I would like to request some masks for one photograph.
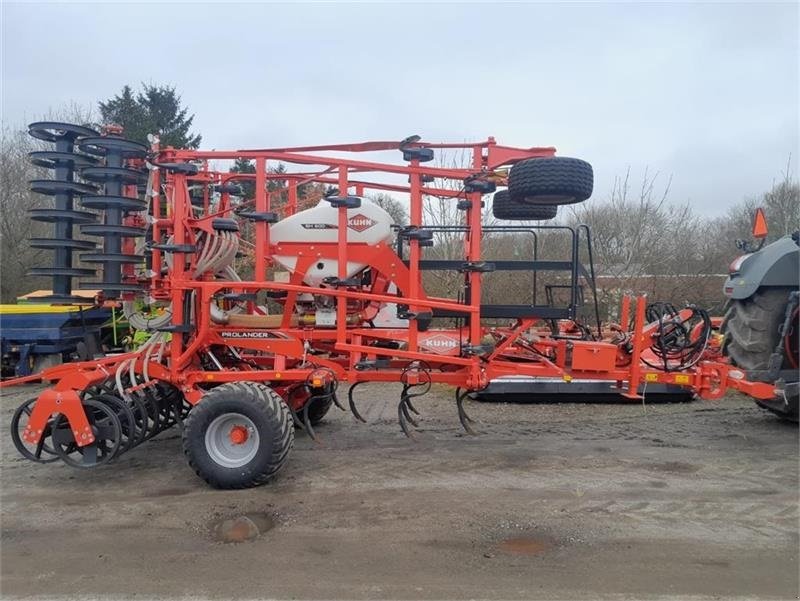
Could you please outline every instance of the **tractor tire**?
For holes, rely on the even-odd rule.
[[[510,171],[508,183],[511,198],[518,202],[536,205],[561,205],[581,202],[589,198],[593,191],[593,169],[589,163],[579,159],[563,157],[528,159],[515,164]]]
[[[533,221],[548,220],[554,218],[558,212],[558,207],[554,205],[538,205],[526,204],[519,202],[513,200],[507,190],[495,192],[492,203],[492,210],[495,218],[503,220],[526,221]]]
[[[221,385],[209,391],[197,405],[190,410],[183,429],[183,449],[190,466],[196,474],[215,489],[240,489],[262,485],[272,480],[286,463],[294,442],[294,430],[289,408],[277,393],[263,384],[251,382],[235,382]]]
[[[761,288],[749,298],[740,300],[732,299],[728,302],[720,331],[723,335],[723,354],[729,358],[732,364],[748,372],[768,369],[770,357],[781,340],[781,333],[779,329],[785,318],[785,311],[792,288],[786,288]],[[787,403],[756,400],[756,403],[781,417],[795,421],[798,421],[798,397],[787,398]],[[792,365],[785,359],[782,369],[790,369]]]

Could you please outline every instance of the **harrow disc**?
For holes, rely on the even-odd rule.
[[[119,450],[120,454],[129,450],[135,445],[139,435],[136,425],[137,421],[133,411],[127,403],[118,397],[107,393],[98,395],[92,399],[107,405],[117,416],[120,422],[122,438]]]
[[[32,461],[40,463],[50,463],[60,459],[55,450],[48,442],[52,431],[53,419],[49,419],[38,444],[34,445],[26,442],[22,439],[21,433],[25,430],[32,412],[31,406],[35,403],[36,398],[31,398],[19,406],[14,413],[11,422],[11,430],[12,440],[15,447],[23,457]]]
[[[91,444],[81,447],[76,444],[73,433],[67,420],[63,415],[59,415],[55,418],[51,437],[57,454],[68,465],[79,468],[93,468],[107,463],[112,460],[121,447],[124,437],[120,420],[115,411],[102,402],[94,399],[87,399],[82,401],[95,440]]]

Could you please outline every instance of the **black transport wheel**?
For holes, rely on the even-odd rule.
[[[511,168],[509,176],[509,193],[516,202],[538,205],[561,205],[582,202],[591,196],[593,189],[593,169],[589,163],[580,159],[563,157],[527,159],[516,164]]]
[[[770,357],[782,339],[780,327],[783,323],[789,296],[793,289],[788,287],[761,288],[748,299],[732,299],[728,302],[721,329],[724,336],[723,347],[723,354],[729,357],[734,365],[746,371],[759,371],[768,369]],[[761,406],[784,418],[798,421],[798,396],[772,401],[755,401]],[[782,369],[794,369],[788,357],[790,352],[797,356],[797,348],[789,348],[786,353]],[[798,324],[792,324],[794,329]]]
[[[494,217],[501,220],[530,221],[548,220],[553,218],[557,215],[558,207],[554,205],[537,205],[519,202],[511,198],[509,191],[505,190],[501,190],[494,194],[492,204],[492,209]]]
[[[294,430],[289,408],[276,392],[263,384],[250,382],[236,382],[221,385],[209,391],[190,412],[184,423],[183,436],[183,449],[193,470],[212,487],[222,489],[239,489],[263,485],[270,481],[286,463],[294,441]]]

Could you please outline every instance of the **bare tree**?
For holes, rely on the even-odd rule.
[[[573,224],[580,222],[591,225],[594,241],[594,252],[599,278],[599,295],[601,304],[613,312],[624,292],[647,293],[654,299],[668,301],[680,305],[688,301],[699,302],[703,296],[719,295],[713,275],[716,271],[713,258],[705,247],[707,221],[695,215],[688,204],[673,204],[668,202],[671,178],[660,184],[658,173],[652,174],[646,169],[640,182],[633,185],[630,168],[623,177],[616,177],[610,196],[604,201],[592,200],[572,208],[568,221]],[[712,277],[701,281],[697,278]]]
[[[402,203],[388,193],[382,192],[376,192],[372,193],[367,193],[365,197],[389,213],[395,224],[403,226],[408,224],[408,215],[405,208]]]
[[[463,259],[465,254],[465,232],[456,228],[445,229],[446,226],[466,226],[466,215],[464,211],[457,208],[458,198],[447,196],[429,196],[423,196],[423,224],[434,229],[434,246],[425,250],[425,256],[432,259],[449,260]],[[456,270],[428,272],[424,274],[425,289],[430,295],[454,298],[463,293],[464,276]],[[440,150],[437,155],[435,166],[446,169],[462,169],[471,165],[472,155],[466,148],[453,151]],[[463,182],[438,177],[433,183],[434,187],[459,193],[464,191]],[[482,224],[489,225],[495,222],[491,212],[491,202],[484,196],[484,206],[482,210]],[[483,234],[482,245],[484,251],[491,245],[492,234]]]
[[[52,177],[50,171],[31,165],[27,154],[33,150],[52,149],[52,144],[37,140],[29,136],[24,124],[13,126],[3,125],[0,143],[0,245],[0,300],[11,303],[20,295],[38,288],[50,288],[50,280],[46,278],[37,278],[26,276],[32,267],[49,265],[52,259],[48,251],[29,248],[28,239],[34,237],[47,237],[53,232],[49,224],[33,221],[28,214],[29,209],[53,206],[49,198],[30,192],[28,181],[32,179]],[[79,124],[91,124],[94,120],[94,113],[90,107],[83,107],[73,103],[45,116],[41,120],[69,122]]]

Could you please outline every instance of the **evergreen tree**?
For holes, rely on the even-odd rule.
[[[113,123],[123,127],[125,137],[147,145],[147,135],[152,133],[160,136],[161,147],[169,146],[194,149],[200,146],[201,136],[190,131],[195,114],[189,114],[188,109],[181,106],[181,98],[174,87],[143,84],[142,91],[135,94],[130,86],[125,85],[120,93],[106,101],[98,103],[102,119],[107,124]]]

